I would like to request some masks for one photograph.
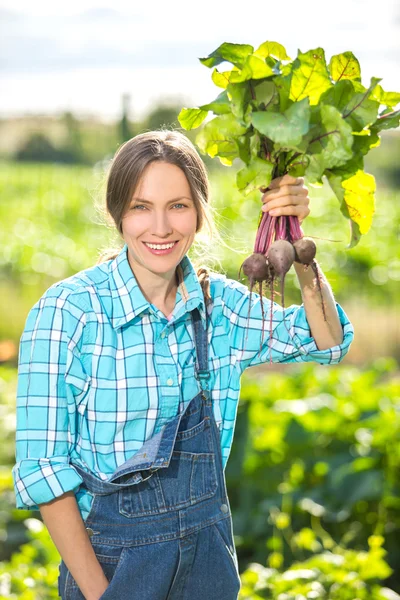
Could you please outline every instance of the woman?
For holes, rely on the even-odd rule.
[[[125,244],[114,256],[51,286],[31,309],[20,341],[16,457],[13,473],[18,508],[38,509],[63,560],[60,565],[59,594],[64,599],[232,600],[238,596],[240,582],[224,473],[232,443],[242,371],[269,360],[269,335],[265,336],[261,353],[261,297],[254,293],[248,322],[249,291],[246,286],[203,268],[196,271],[187,254],[198,232],[213,226],[208,204],[209,185],[204,164],[190,141],[178,131],[156,131],[138,135],[121,146],[114,158],[107,180],[107,208]],[[323,364],[339,363],[346,354],[353,337],[353,329],[343,310],[334,300],[328,282],[322,278],[327,321],[323,319],[319,295],[312,273],[295,264],[305,303],[285,309],[274,303],[272,357],[274,362],[314,361]],[[273,180],[263,197],[263,210],[275,210],[277,215],[297,215],[301,222],[309,213],[309,200],[303,180],[287,176]],[[267,329],[269,325],[269,300],[263,298]]]

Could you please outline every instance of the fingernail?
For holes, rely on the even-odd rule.
[[[277,210],[272,210],[268,212],[270,213],[269,214],[273,216],[275,216],[277,214]]]

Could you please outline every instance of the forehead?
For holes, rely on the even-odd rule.
[[[150,200],[156,200],[155,196],[160,197],[160,195],[166,199],[175,197],[181,195],[191,195],[191,191],[189,183],[184,172],[178,166],[167,163],[156,161],[147,166],[143,174],[135,191],[134,196],[138,195],[143,198]]]

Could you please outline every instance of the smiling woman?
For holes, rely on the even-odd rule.
[[[214,238],[220,239],[209,205],[209,182],[205,166],[191,142],[182,134],[176,131],[159,131],[140,134],[123,144],[115,155],[108,177],[106,194],[107,210],[128,248],[128,260],[144,296],[165,314],[169,314],[174,303],[177,289],[176,267],[189,250],[198,232],[205,228],[211,243]],[[206,300],[209,299],[209,281],[207,269],[202,266],[196,270]],[[119,251],[104,253],[98,261],[110,260],[118,255]]]
[[[353,328],[341,307],[337,305],[344,341],[327,349],[318,349],[307,320],[304,305],[285,308],[271,303],[225,275],[194,267],[187,253],[200,231],[214,228],[209,205],[209,185],[205,166],[191,141],[178,131],[155,131],[138,135],[121,146],[113,159],[107,181],[105,205],[125,245],[97,264],[51,286],[30,311],[20,342],[17,403],[16,462],[13,473],[18,508],[38,508],[61,557],[58,595],[64,600],[177,600],[236,600],[241,586],[224,471],[231,451],[239,399],[241,374],[247,368],[272,361],[282,363],[308,361],[334,365],[346,355],[353,337]],[[260,331],[265,311],[274,342],[271,347]]]
[[[153,161],[145,169],[134,192],[139,198],[134,197],[122,218],[122,236],[128,245],[128,260],[144,296],[165,314],[169,314],[175,303],[177,287],[175,274],[176,268],[192,245],[196,233],[197,221],[197,210],[191,198],[191,189],[185,174],[179,166],[161,160]],[[185,202],[177,203],[176,199],[188,198]]]

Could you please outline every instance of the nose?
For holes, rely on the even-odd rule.
[[[173,231],[172,227],[171,227],[167,213],[164,211],[153,211],[153,217],[151,222],[150,233],[156,238],[161,239],[169,237]]]

